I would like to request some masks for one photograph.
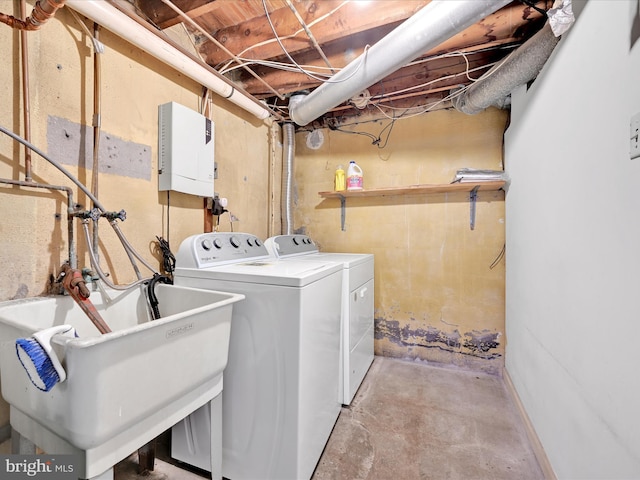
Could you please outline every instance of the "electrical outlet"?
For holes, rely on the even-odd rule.
[[[632,159],[640,157],[640,113],[637,113],[631,117],[630,130],[630,158]]]

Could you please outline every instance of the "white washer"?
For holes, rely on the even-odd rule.
[[[284,262],[273,259],[259,239],[252,235],[241,233],[208,233],[189,237],[182,243],[176,256],[175,284],[244,294],[246,299],[235,304],[232,316],[228,366],[224,372],[222,436],[223,450],[222,471],[224,477],[234,480],[251,479],[310,479],[340,412],[339,380],[341,265],[324,262]],[[209,424],[194,417],[183,422],[190,439],[179,442],[177,459],[208,470],[209,452],[207,431],[202,435],[194,431]]]
[[[340,263],[343,267],[342,317],[341,324],[341,362],[340,367],[342,404],[349,405],[363,380],[374,358],[374,256],[370,254],[320,252],[314,241],[306,235],[278,235],[265,240],[265,245],[273,257],[282,260],[289,259],[298,261],[303,260],[333,262]]]

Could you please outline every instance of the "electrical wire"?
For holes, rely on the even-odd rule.
[[[522,3],[532,8],[545,17],[547,16],[547,12],[544,10],[536,6],[535,2],[534,2],[530,0],[521,0]]]
[[[330,125],[328,126],[330,130],[336,131],[349,134],[365,136],[372,140],[372,145],[376,145],[379,149],[383,149],[386,147],[396,120],[394,119],[386,125],[380,132],[377,136],[366,132],[361,132],[355,131],[345,130],[335,125]],[[382,137],[384,133],[388,128],[388,131],[385,138],[383,143]]]
[[[471,69],[467,69],[463,72],[452,74],[437,78],[421,84],[408,87],[404,89],[398,90],[393,92],[393,95],[397,95],[403,93],[409,92],[413,90],[421,89],[428,86],[441,81],[455,78],[465,74],[469,79],[469,73],[489,68],[499,63],[500,62],[493,62]],[[381,95],[373,95],[371,100],[377,100],[386,97]],[[477,81],[477,79],[472,79],[473,82]]]
[[[298,69],[301,72],[309,77],[314,79],[323,83],[341,83],[346,81],[355,76],[362,67],[366,60],[367,54],[370,46],[366,45],[363,53],[360,57],[360,62],[352,74],[341,80],[335,81],[324,79],[317,77],[312,73],[302,68],[293,58],[289,53],[283,44],[275,29],[275,27],[272,21],[266,4],[266,0],[262,0],[262,2],[266,17],[276,40],[285,54],[289,59]]]
[[[175,257],[171,251],[170,246],[168,241],[161,237],[155,236],[158,241],[158,245],[161,251],[163,259],[163,269],[165,273],[172,277],[175,269],[176,260]]]
[[[379,109],[391,122],[384,127],[377,136],[366,132],[362,132],[346,130],[335,125],[328,124],[329,129],[338,132],[365,136],[372,139],[372,145],[376,145],[380,149],[384,149],[387,145],[392,131],[396,121],[398,120],[412,118],[416,116],[424,114],[434,109],[436,106],[462,94],[470,86],[465,86],[460,89],[448,95],[442,99],[426,107],[403,107],[404,112],[400,115],[391,117],[381,110],[379,105],[373,103],[373,106]],[[405,113],[414,108],[423,108],[419,112],[409,115]],[[383,133],[388,129],[384,142],[381,145]],[[357,125],[369,122],[358,122],[351,125]],[[401,108],[394,107],[390,107],[399,110]]]
[[[323,21],[331,16],[340,9],[349,3],[349,1],[344,1],[330,11],[324,15],[318,18],[307,24],[307,27],[310,28]],[[276,38],[257,43],[239,52],[237,56],[240,57],[247,52],[251,50],[277,41]],[[281,38],[282,39],[286,39],[295,38],[299,34],[304,32],[303,27],[292,34]],[[234,60],[230,60],[220,69],[220,73],[226,71],[226,68],[234,62]],[[216,66],[216,70],[220,65],[220,64]]]
[[[237,58],[248,65],[258,65],[286,71],[299,72],[300,68],[292,65],[288,63],[270,60],[264,60],[252,59],[241,57]],[[325,67],[313,65],[300,65],[300,67],[304,67],[306,73],[309,69],[324,70],[331,70],[329,67]],[[227,73],[242,68],[238,65],[236,65],[220,71],[220,73]],[[332,74],[330,73],[325,74],[320,71],[312,72],[316,75],[323,76],[327,78],[331,78]],[[339,70],[341,69],[335,68],[333,70]]]
[[[506,252],[506,244],[503,244],[503,246],[500,252],[496,258],[493,262],[489,267],[489,269],[493,269],[502,259],[504,256]]]

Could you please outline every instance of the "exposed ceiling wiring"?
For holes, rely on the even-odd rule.
[[[279,69],[284,71],[299,72],[299,68],[289,63],[270,60],[261,60],[239,57],[238,58],[248,65],[258,65],[270,67],[275,69]],[[311,69],[324,70],[331,70],[335,71],[337,69],[331,69],[328,67],[309,65],[301,65],[307,70]],[[227,73],[241,67],[238,65],[229,67],[225,70],[220,70],[220,73]],[[322,75],[329,78],[333,75],[330,73],[323,73],[320,71],[314,73],[317,75]]]
[[[266,17],[276,39],[284,53],[295,66],[298,67],[299,71],[311,78],[312,78],[323,83],[341,83],[348,80],[358,73],[358,72],[362,67],[366,60],[368,50],[371,46],[366,45],[363,53],[360,58],[360,62],[357,67],[351,75],[339,81],[333,81],[330,79],[325,79],[317,77],[312,73],[302,68],[302,66],[297,63],[286,49],[279,36],[272,21],[266,4],[266,0],[262,0],[263,5]]]
[[[287,5],[288,5],[296,17],[317,51],[328,67],[331,69],[332,73],[335,73],[334,69],[332,68],[329,60],[324,53],[318,42],[308,26],[306,24],[304,20],[300,15],[296,8],[291,2],[291,0],[286,0]]]
[[[450,100],[455,97],[463,94],[470,86],[467,85],[447,95],[442,99],[427,106],[419,106],[405,107],[401,109],[396,107],[388,107],[397,110],[405,110],[400,115],[394,116],[390,116],[385,112],[376,104],[371,104],[375,107],[386,117],[391,120],[379,133],[377,136],[367,132],[347,130],[342,127],[348,126],[356,126],[365,123],[369,123],[376,120],[369,120],[361,122],[355,122],[348,125],[339,126],[334,123],[328,123],[328,128],[333,131],[349,134],[366,136],[372,140],[372,144],[380,149],[384,149],[387,145],[394,127],[397,120],[407,119],[427,113],[431,111],[437,106]],[[406,113],[419,107],[421,110],[415,113],[410,114]],[[383,142],[382,137],[386,132],[386,136]]]
[[[389,140],[394,125],[397,120],[408,119],[433,111],[437,107],[465,93],[477,79],[471,78],[470,73],[475,71],[491,69],[479,78],[486,79],[497,72],[507,60],[507,57],[495,62],[471,69],[466,55],[461,52],[453,52],[433,57],[429,60],[451,56],[461,56],[465,57],[466,68],[464,72],[446,76],[409,88],[395,91],[390,94],[385,93],[372,96],[370,105],[375,108],[385,117],[391,120],[380,132],[377,136],[366,132],[353,131],[344,129],[345,126],[355,126],[377,120],[370,120],[362,122],[356,122],[340,127],[334,122],[327,125],[331,130],[343,133],[367,136],[373,140],[371,144],[381,148],[385,148]],[[382,104],[382,100],[391,100],[400,93],[423,88],[434,83],[464,75],[473,83],[466,85],[462,85],[453,91],[449,86],[449,93],[441,99],[428,105],[407,107],[401,108]],[[389,115],[382,108],[394,111],[403,110],[399,115]],[[385,140],[381,144],[384,131],[387,131]],[[420,109],[412,113],[407,113],[415,109]]]
[[[371,97],[374,101],[379,99],[388,97],[393,95],[397,95],[414,90],[423,89],[423,88],[438,82],[458,77],[464,75],[471,80],[475,82],[477,80],[469,78],[469,73],[481,70],[484,70],[496,64],[498,62],[495,62],[471,69],[468,68],[468,62],[467,65],[467,69],[463,72],[448,75],[437,78],[421,84],[394,91],[393,94],[375,95]]]
[[[274,94],[282,99],[285,99],[282,95],[258,75],[237,59],[238,58],[221,43],[211,35],[203,28],[186,14],[185,12],[180,9],[170,0],[159,0],[174,11],[178,16],[191,25],[191,27],[197,30],[220,48],[224,50],[227,54],[232,56],[234,60],[238,62],[242,68],[255,78],[262,83]]]
[[[350,2],[344,1],[333,9],[322,16],[307,24],[307,27],[310,28],[315,25],[323,21],[331,16],[340,9]],[[243,50],[236,55],[239,57],[243,56],[247,52],[256,48],[278,41],[275,37],[255,44]],[[291,39],[304,32],[303,27],[292,34],[285,36],[279,38],[283,40]],[[229,61],[223,66],[217,65],[216,68],[220,67],[220,71],[221,73],[225,71],[229,65],[233,63],[233,61]]]
[[[422,110],[410,116],[420,115],[429,111],[444,102],[458,95],[464,93],[462,89],[456,90],[455,94],[448,95],[444,98],[427,107],[423,106],[405,107],[396,107],[382,103],[386,101],[392,101],[404,93],[424,88],[441,81],[458,77],[463,75],[472,81],[476,81],[469,74],[473,72],[489,68],[499,62],[496,62],[475,68],[471,68],[465,53],[461,52],[452,52],[435,56],[423,60],[428,61],[448,57],[456,57],[461,56],[465,59],[466,67],[465,71],[438,78],[412,87],[392,92],[373,95],[368,94],[351,100],[355,107],[362,109],[366,107],[365,100],[368,104],[377,108],[385,117],[393,120],[405,118],[411,118],[406,114],[410,110],[414,110],[418,108]],[[390,110],[402,110],[403,114],[396,116],[392,116],[386,113],[383,108]],[[280,106],[281,111],[286,111],[288,106]],[[453,86],[446,86],[445,89],[450,90]],[[421,91],[416,94],[421,95],[425,93]],[[361,101],[360,105],[357,101]]]

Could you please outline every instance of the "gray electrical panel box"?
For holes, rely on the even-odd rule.
[[[159,122],[158,159],[159,191],[171,190],[205,197],[214,197],[214,125],[212,121],[199,113],[174,102],[170,102],[159,106],[158,118]]]

